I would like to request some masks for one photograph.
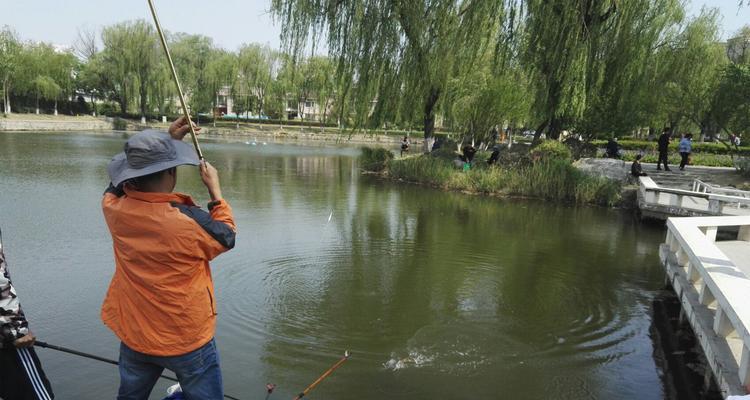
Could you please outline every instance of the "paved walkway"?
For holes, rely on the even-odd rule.
[[[744,241],[717,241],[716,244],[719,249],[744,273],[746,277],[750,277],[750,242]]]
[[[693,181],[698,179],[704,182],[725,187],[739,187],[746,183],[750,183],[750,178],[743,177],[735,168],[725,167],[720,167],[688,166],[684,171],[680,171],[677,166],[670,167],[671,171],[660,171],[656,170],[656,164],[647,163],[643,163],[643,170],[660,186],[680,189],[691,190]]]

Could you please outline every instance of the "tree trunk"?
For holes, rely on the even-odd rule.
[[[56,116],[58,115],[57,100],[58,99],[55,99],[54,104],[54,115]]]
[[[92,113],[93,116],[96,117],[97,113],[95,98],[94,94],[91,94],[91,95]]]
[[[37,94],[36,99],[36,109],[35,111],[36,115],[39,115],[40,111],[39,113],[39,97]]]
[[[126,114],[127,112],[127,100],[124,96],[120,96],[118,99],[118,102],[120,106],[121,112],[122,114]]]
[[[147,106],[147,86],[145,80],[141,79],[140,90],[140,101],[141,123],[145,123],[146,110]]]
[[[555,117],[553,117],[550,123],[549,129],[549,133],[548,137],[549,139],[558,140],[560,136],[562,129],[562,124],[559,118]]]
[[[3,90],[4,110],[4,114],[8,114],[12,113],[10,98],[10,85],[8,81],[6,80],[3,85]]]
[[[430,147],[434,134],[435,116],[434,109],[440,95],[440,91],[438,88],[432,87],[425,101],[424,116],[424,133],[423,152],[427,155],[430,151]]]
[[[535,131],[533,141],[535,143],[539,142],[541,135],[543,131],[547,126],[549,122],[549,120],[544,120],[537,128]]]

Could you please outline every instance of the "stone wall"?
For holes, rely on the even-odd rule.
[[[76,119],[51,119],[47,120],[43,119],[31,119],[27,120],[21,119],[0,118],[0,131],[88,131],[113,130],[112,119],[108,118],[74,120]]]

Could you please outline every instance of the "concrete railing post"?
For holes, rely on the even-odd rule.
[[[722,211],[722,202],[716,199],[709,199],[708,210],[711,213],[717,215],[721,215]]]
[[[675,207],[682,207],[683,196],[678,194],[672,194],[671,205]]]
[[[735,328],[732,326],[731,322],[724,311],[720,306],[715,315],[713,328],[715,333],[719,336],[725,338],[729,336],[735,332]]]
[[[703,282],[700,291],[699,296],[699,300],[700,304],[706,306],[710,309],[716,309],[715,301],[716,303],[716,298],[707,285],[706,282]]]
[[[750,241],[750,225],[743,225],[739,228],[737,240],[744,241]]]
[[[715,243],[717,234],[718,228],[714,226],[715,227],[702,227],[701,229],[709,240]]]
[[[741,359],[739,363],[739,378],[742,385],[746,385],[750,384],[750,351],[746,345],[743,345]]]

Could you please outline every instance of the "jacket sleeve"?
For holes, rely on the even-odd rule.
[[[28,323],[22,310],[10,278],[1,243],[0,246],[0,347],[5,347],[4,345],[10,344],[19,338],[28,334]]]
[[[199,239],[195,246],[200,252],[201,257],[210,260],[227,251],[235,246],[236,229],[231,208],[225,200],[220,200],[209,203],[209,213],[198,207],[180,204],[175,205],[181,212],[196,222],[208,236],[202,235],[205,239]]]

